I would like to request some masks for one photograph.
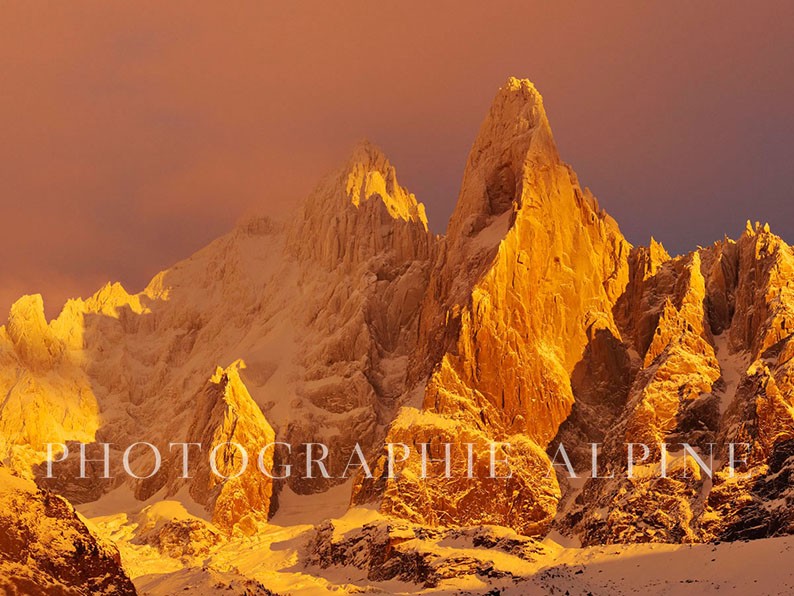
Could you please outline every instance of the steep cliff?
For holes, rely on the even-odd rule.
[[[684,542],[770,536],[792,532],[791,485],[794,412],[792,406],[791,367],[794,266],[791,248],[765,226],[749,226],[737,243],[728,239],[673,260],[658,246],[638,250],[633,254],[631,284],[618,309],[618,319],[629,344],[640,358],[625,408],[601,419],[601,426],[610,429],[603,438],[604,475],[616,474],[616,479],[589,480],[561,527],[572,526],[587,544],[615,542]],[[640,452],[634,478],[627,478],[627,443],[642,443],[650,446],[647,458]],[[691,444],[695,454],[684,451],[681,443]],[[667,444],[665,462],[659,444]],[[694,459],[700,457],[705,467]]]
[[[7,594],[23,594],[27,596],[81,596],[87,594],[113,594],[121,596],[134,596],[137,592],[121,565],[119,553],[114,545],[100,538],[89,528],[65,499],[37,488],[33,483],[14,476],[5,468],[0,467],[0,592]]]
[[[407,407],[390,427],[388,441],[418,446],[425,442],[435,445],[433,456],[439,458],[439,442],[477,443],[477,461],[488,459],[486,447],[490,441],[510,442],[516,463],[511,480],[459,478],[451,482],[422,480],[417,457],[406,462],[407,474],[383,481],[381,510],[421,522],[492,523],[507,525],[531,534],[543,533],[554,517],[559,491],[544,450],[570,412],[574,399],[569,378],[586,351],[589,330],[594,326],[615,330],[612,308],[628,282],[628,246],[617,227],[558,156],[540,95],[530,82],[510,79],[497,95],[471,150],[458,200],[422,306],[419,349],[411,368],[412,380],[424,386],[421,413]],[[426,475],[438,477],[445,471],[437,462]],[[364,485],[359,498],[369,498],[374,491]]]

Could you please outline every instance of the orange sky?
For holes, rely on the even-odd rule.
[[[355,140],[366,136],[381,146],[396,165],[401,180],[426,204],[432,228],[442,232],[454,204],[465,156],[496,89],[510,74],[532,79],[543,94],[561,153],[619,222],[632,243],[645,243],[651,232],[675,253],[741,231],[747,218],[770,221],[774,231],[794,241],[794,2],[391,2],[383,9],[370,2],[37,2],[3,3],[0,19],[0,217],[4,227],[0,239],[0,313],[21,293],[43,292],[51,316],[69,295],[88,295],[108,279],[118,280],[137,292],[152,275],[229,229],[244,212],[280,212],[305,196],[324,172],[343,160]]]

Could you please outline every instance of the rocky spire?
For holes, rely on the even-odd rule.
[[[436,264],[422,309],[419,347],[411,373],[418,382],[427,379],[421,414],[406,409],[392,426],[389,442],[419,442],[443,435],[452,426],[457,437],[471,437],[473,442],[510,441],[526,464],[510,488],[526,498],[513,509],[505,485],[484,482],[473,486],[447,487],[445,495],[411,481],[411,473],[386,485],[382,511],[431,523],[449,514],[463,523],[502,523],[527,533],[543,532],[553,517],[559,492],[554,480],[548,478],[544,450],[570,412],[574,399],[569,375],[582,359],[589,340],[587,331],[596,321],[603,332],[618,336],[612,316],[612,308],[628,282],[628,245],[617,227],[586,189],[580,187],[573,171],[560,161],[539,93],[530,82],[511,78],[496,96],[469,156],[457,205],[449,225],[445,247]],[[458,490],[478,496],[462,510],[457,508]]]
[[[12,306],[10,310],[6,330],[18,357],[24,364],[34,369],[45,369],[57,362],[63,352],[63,347],[46,321],[42,296],[36,294],[22,296]]]
[[[230,478],[223,480],[210,471],[208,460],[202,459],[190,488],[190,495],[211,512],[213,522],[220,527],[232,531],[237,525],[244,533],[255,525],[253,521],[267,519],[272,493],[272,480],[254,465],[253,457],[265,446],[275,441],[275,433],[259,407],[252,399],[238,372],[246,365],[240,359],[225,369],[219,367],[203,390],[196,398],[196,411],[188,434],[190,442],[200,443],[206,453],[219,446],[223,446],[216,459],[219,473]],[[273,468],[273,452],[268,450],[265,454],[262,464],[268,472]],[[243,468],[240,451],[233,444],[241,445],[251,457],[248,467]]]
[[[416,200],[416,196],[399,184],[395,169],[379,148],[367,141],[360,141],[343,167],[323,180],[305,202],[301,216],[290,232],[289,249],[301,259],[318,260],[332,268],[338,265],[348,268],[361,264],[376,253],[391,252],[400,260],[426,259],[430,255],[433,238],[429,232],[424,206]]]
[[[354,148],[342,175],[347,197],[354,206],[359,207],[367,201],[372,199],[381,201],[393,218],[411,222],[419,222],[427,231],[428,225],[424,205],[417,202],[415,195],[400,185],[397,180],[396,171],[380,148],[366,140],[362,140]]]
[[[540,94],[529,80],[511,77],[498,92],[482,125],[469,155],[457,205],[449,224],[447,235],[454,244],[460,235],[469,236],[484,228],[492,218],[512,209],[520,208],[522,202],[523,186],[528,170],[539,171],[550,165],[559,163],[559,157]]]

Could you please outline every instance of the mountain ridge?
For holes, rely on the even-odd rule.
[[[380,149],[365,140],[355,146],[346,162],[318,185],[291,219],[251,218],[186,259],[155,275],[142,292],[130,295],[119,283],[107,284],[88,299],[69,300],[56,318],[46,322],[41,296],[23,296],[12,307],[0,341],[0,461],[79,505],[126,491],[142,502],[152,498],[179,499],[186,489],[222,534],[254,536],[280,506],[280,495],[310,495],[340,490],[346,461],[328,463],[333,478],[243,479],[215,485],[205,477],[189,486],[178,481],[81,481],[66,464],[56,479],[43,479],[44,444],[162,442],[233,438],[244,443],[275,440],[293,444],[321,442],[342,454],[361,444],[375,477],[360,474],[349,485],[350,504],[417,527],[504,526],[526,536],[543,537],[553,530],[587,545],[647,542],[703,542],[794,534],[794,427],[794,252],[765,225],[748,223],[743,234],[673,258],[653,237],[647,247],[633,247],[558,152],[540,94],[530,81],[510,78],[497,93],[467,158],[458,201],[444,236],[430,233],[423,204],[398,182],[396,170]],[[736,481],[725,461],[718,461],[711,479],[687,455],[677,456],[671,477],[659,477],[662,454],[654,447],[638,466],[645,475],[626,479],[625,443],[657,444],[687,440],[703,455],[709,444],[750,443],[755,453],[740,467],[747,480]],[[615,479],[589,479],[580,486],[550,471],[561,441],[577,466],[588,460],[594,442]],[[509,443],[516,466],[512,479],[466,478],[464,444],[473,443],[473,468],[487,470],[491,443]],[[405,475],[388,478],[383,443],[429,444],[431,484],[415,449],[404,463]],[[443,443],[454,443],[454,477],[443,478]],[[293,453],[288,460],[266,462],[305,466],[305,454]],[[390,528],[366,531],[391,541]],[[322,530],[317,540],[333,540],[333,531]]]

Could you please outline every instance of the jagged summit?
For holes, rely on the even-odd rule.
[[[392,167],[382,149],[377,145],[366,138],[357,141],[351,150],[346,163],[346,170],[351,170],[358,166],[361,166],[368,170],[375,170],[383,172],[387,169]]]
[[[383,249],[393,249],[402,254],[412,254],[424,259],[429,253],[431,240],[424,205],[417,201],[415,195],[399,184],[394,166],[388,160],[382,150],[367,140],[362,140],[354,147],[348,159],[340,169],[323,180],[305,202],[301,214],[291,229],[289,245],[300,258],[319,259],[329,264],[344,264],[349,267],[365,254],[370,255]]]
[[[427,230],[428,226],[424,205],[418,202],[414,194],[408,191],[398,183],[395,169],[389,161],[381,149],[367,140],[362,140],[354,147],[346,168],[346,180],[345,189],[350,202],[357,207],[370,199],[379,198],[384,204],[392,217],[419,223]]]
[[[418,202],[415,195],[399,184],[395,169],[381,149],[368,140],[363,139],[354,146],[344,166],[328,177],[320,184],[308,201],[309,206],[319,202],[326,208],[342,209],[349,203],[359,208],[371,200],[379,200],[394,219],[419,223],[427,230],[428,226],[424,205]]]
[[[518,154],[525,152],[543,153],[550,157],[558,158],[549,123],[545,110],[542,96],[532,82],[526,79],[511,77],[497,93],[493,101],[488,115],[480,131],[478,141],[511,141],[516,144],[515,149]]]
[[[757,220],[753,226],[752,221],[748,220],[745,227],[745,233],[752,236],[761,233],[761,232],[770,233],[771,229],[769,223],[764,223],[763,225]]]
[[[495,218],[506,212],[519,209],[523,203],[528,178],[533,177],[549,166],[559,165],[560,160],[540,94],[530,81],[511,77],[495,96],[488,114],[482,124],[469,155],[457,205],[449,224],[447,234],[455,242],[458,237],[471,235],[486,227]]]

